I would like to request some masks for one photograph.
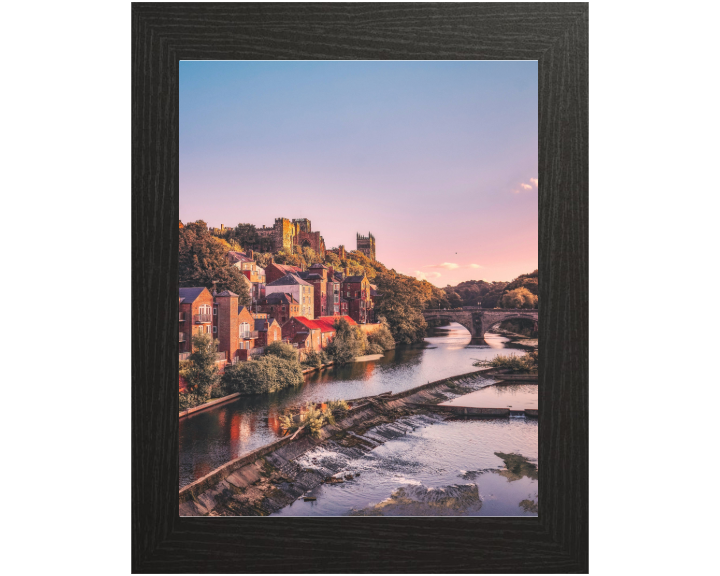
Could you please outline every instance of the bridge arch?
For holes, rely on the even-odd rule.
[[[441,315],[435,315],[427,319],[440,320],[445,320],[452,323],[453,322],[457,323],[461,325],[467,329],[474,338],[474,333],[473,326],[471,321],[465,318],[459,317],[452,315]]]
[[[478,337],[484,337],[484,334],[491,331],[491,329],[499,324],[508,320],[516,320],[514,319],[527,320],[537,323],[538,319],[537,316],[533,316],[526,314],[525,315],[519,314],[509,314],[501,318],[495,319],[490,319],[483,323],[482,330],[482,334],[478,334]]]

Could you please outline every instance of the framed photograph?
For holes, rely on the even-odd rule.
[[[583,573],[588,571],[588,5],[516,3],[132,4],[133,221],[133,370],[132,393],[133,571],[138,573],[367,572]]]

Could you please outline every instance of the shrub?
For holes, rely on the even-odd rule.
[[[210,335],[205,333],[196,333],[192,339],[194,350],[189,359],[189,366],[180,372],[187,384],[187,393],[190,404],[194,406],[206,402],[210,397],[213,389],[220,381],[220,376],[216,364],[216,350],[218,341],[212,339]]]
[[[312,436],[315,437],[319,436],[319,432],[325,423],[326,415],[323,411],[317,409],[314,403],[308,402],[306,405],[306,409],[303,418],[303,422],[309,429]]]
[[[301,425],[306,426],[313,437],[318,437],[320,431],[325,424],[335,425],[337,418],[343,418],[349,409],[349,405],[343,400],[328,402],[325,408],[319,410],[313,402],[307,402],[302,413],[302,424],[298,424],[295,420],[295,416],[292,411],[287,411],[279,417],[280,425],[286,432],[291,433],[298,429]]]
[[[372,342],[374,343],[369,343],[367,350],[368,355],[369,354],[383,354],[384,350],[380,344],[376,343]]]
[[[507,355],[509,356],[498,355],[491,360],[478,360],[472,364],[478,367],[492,367],[512,370],[513,372],[524,373],[538,373],[538,351],[533,351],[521,356]]]
[[[335,401],[331,401],[327,403],[327,409],[335,416],[341,419],[345,416],[350,407],[346,401],[342,400]]]
[[[530,292],[526,287],[520,287],[504,294],[500,302],[500,306],[503,308],[536,308],[538,303],[538,297]]]
[[[309,367],[319,368],[323,363],[323,354],[313,351],[311,351],[306,353],[305,359],[303,360],[302,364]]]
[[[193,405],[191,399],[187,393],[181,392],[179,394],[179,411],[184,411],[194,406]]]
[[[291,361],[272,355],[265,355],[253,361],[237,363],[226,368],[222,379],[228,393],[237,392],[244,394],[256,394],[274,392],[278,390],[302,384],[304,380],[301,367],[296,358]]]
[[[375,354],[384,352],[395,348],[395,341],[387,325],[383,323],[377,330],[368,335],[367,339],[370,345],[369,350],[375,350],[380,349],[380,351],[375,351],[369,352]]]
[[[297,351],[292,345],[286,342],[276,341],[265,347],[265,355],[275,356],[288,361],[293,361],[297,362]]]
[[[337,363],[341,365],[351,362],[357,357],[365,354],[368,347],[368,339],[364,332],[357,326],[351,326],[344,318],[340,318],[333,324],[336,331],[335,336],[326,348],[326,352],[329,357]]]

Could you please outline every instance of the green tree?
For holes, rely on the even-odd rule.
[[[357,326],[352,326],[343,318],[339,318],[333,325],[336,332],[335,336],[327,346],[325,350],[326,354],[339,365],[343,365],[366,353],[368,346],[368,339],[364,332]]]
[[[391,270],[384,273],[378,273],[376,280],[378,291],[383,296],[378,300],[375,310],[376,315],[385,317],[395,342],[399,344],[410,344],[422,341],[425,335],[427,325],[422,314],[425,303],[422,286],[420,282],[414,278],[402,275]]]
[[[247,223],[240,223],[232,230],[232,238],[238,243],[246,249],[257,246],[259,238],[256,227],[255,225]]]
[[[312,264],[318,263],[322,263],[323,258],[315,252],[312,248],[308,247],[302,247],[302,257],[304,261],[307,270]]]
[[[189,358],[189,367],[180,371],[187,384],[187,395],[193,405],[202,404],[210,398],[213,388],[220,383],[220,375],[216,363],[216,355],[218,340],[213,340],[209,333],[196,333],[192,339],[194,350]]]
[[[227,242],[212,236],[203,220],[186,224],[184,228],[179,230],[180,237],[179,248],[179,285],[187,287],[196,286],[202,286],[212,289],[213,281],[217,281],[217,287],[218,291],[229,290],[239,295],[240,304],[249,305],[251,301],[247,280],[237,267],[230,265],[226,257],[228,246]]]
[[[270,355],[278,357],[288,361],[297,361],[298,357],[296,349],[290,343],[279,341],[275,341],[265,347],[265,355]]]
[[[384,317],[379,317],[378,320],[381,324],[381,326],[367,336],[369,346],[368,353],[382,353],[395,348],[395,341]]]
[[[299,267],[303,267],[305,263],[304,258],[299,254],[294,253],[283,249],[277,253],[276,253],[274,258],[276,263],[285,265],[289,265]]]
[[[504,294],[501,301],[501,307],[506,308],[536,308],[538,303],[538,297],[530,292],[527,288],[521,287]]]
[[[255,360],[239,363],[226,367],[222,380],[227,390],[245,395],[275,392],[284,388],[298,386],[304,382],[301,366],[296,360],[290,361],[274,355],[264,355]]]
[[[524,274],[519,276],[505,286],[505,293],[521,287],[525,288],[533,294],[537,296],[539,295],[538,270],[535,270],[528,274]]]
[[[463,302],[459,295],[453,291],[449,292],[447,297],[449,308],[459,308],[463,306]]]
[[[265,253],[261,252],[254,252],[254,260],[259,267],[266,268],[271,262],[273,257],[272,253],[266,252]]]

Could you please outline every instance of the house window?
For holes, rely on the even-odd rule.
[[[240,324],[239,331],[239,337],[242,338],[249,338],[249,324],[246,322]]]
[[[217,316],[217,307],[214,307],[213,312],[214,315]]]
[[[217,326],[213,326],[213,333],[217,333]]]

